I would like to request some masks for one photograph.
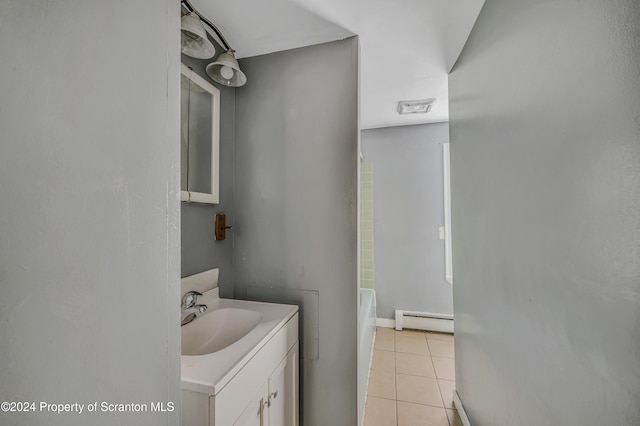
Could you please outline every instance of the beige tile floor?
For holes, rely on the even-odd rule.
[[[453,404],[453,391],[455,387],[454,340],[453,335],[409,330],[397,331],[386,328],[377,328],[365,408],[364,426],[461,426],[462,424]]]

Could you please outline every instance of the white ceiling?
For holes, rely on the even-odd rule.
[[[216,0],[192,0],[195,7],[219,27],[231,46],[237,51],[237,57],[242,58],[342,39],[355,34],[359,35],[361,47],[361,128],[369,128],[448,121],[448,74],[458,57],[485,0],[239,0],[223,3]],[[400,116],[396,113],[397,101],[436,98],[437,102],[430,113]]]

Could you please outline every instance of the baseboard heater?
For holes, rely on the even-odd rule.
[[[405,328],[423,330],[450,333],[454,333],[454,320],[453,315],[428,313],[424,312],[420,312],[397,310],[395,312],[395,330],[401,330]]]

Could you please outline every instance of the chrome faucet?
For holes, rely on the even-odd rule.
[[[205,312],[208,306],[201,304],[196,304],[198,296],[202,296],[202,293],[195,291],[189,291],[183,296],[181,306],[181,325],[185,325],[192,321],[196,318],[196,314]]]

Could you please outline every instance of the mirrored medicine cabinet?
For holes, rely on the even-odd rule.
[[[181,175],[180,179],[181,187],[181,200],[188,202],[219,204],[219,143],[220,111],[220,91],[182,63],[181,70]]]

